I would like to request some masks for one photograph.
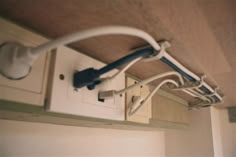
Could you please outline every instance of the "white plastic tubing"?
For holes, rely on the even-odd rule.
[[[100,27],[89,29],[75,33],[59,38],[43,44],[31,49],[31,53],[35,55],[40,54],[38,53],[46,52],[47,50],[55,48],[62,45],[67,45],[67,44],[86,39],[93,37],[107,35],[115,34],[118,35],[127,35],[141,38],[142,39],[149,43],[156,51],[160,51],[160,47],[159,45],[152,36],[142,30],[130,27],[122,26],[103,26],[105,27]],[[167,53],[161,53],[156,55],[158,56],[156,57],[160,58],[164,56],[166,58],[177,66],[186,73],[188,74],[200,82],[200,78],[182,65]],[[204,82],[203,84],[207,89],[208,87],[209,91],[214,92],[214,91],[209,85]],[[222,100],[221,96],[217,93],[215,94],[222,102]]]

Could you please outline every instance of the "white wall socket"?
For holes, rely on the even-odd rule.
[[[152,115],[151,108],[151,101],[149,101],[143,106],[134,114],[132,116],[128,115],[128,112],[126,112],[126,119],[129,121],[131,121],[143,123],[149,123],[149,119],[150,119]],[[145,98],[150,92],[149,86],[147,85],[143,85],[141,86],[136,88],[126,93],[126,109],[131,101],[132,97],[133,96],[142,96],[140,97]],[[138,81],[132,78],[127,76],[126,79],[126,83],[127,87],[132,85],[136,83],[134,82],[138,82]]]
[[[12,101],[29,104],[34,105],[38,105],[43,106],[44,102],[46,87],[48,68],[49,59],[50,54],[45,52],[45,53],[41,55],[33,65],[32,69],[30,73],[26,78],[19,80],[12,80],[8,79],[1,75],[0,76],[0,99],[5,100]],[[47,39],[41,36],[31,32],[16,25],[12,23],[0,18],[0,44],[11,41],[18,42],[23,44],[27,46],[36,46],[40,44],[48,41]]]
[[[124,120],[124,105],[125,97],[116,96],[114,99],[105,100],[104,102],[98,101],[98,92],[106,90],[117,90],[121,89],[125,87],[125,78],[124,73],[112,81],[106,84],[97,85],[94,90],[89,90],[85,87],[75,90],[72,84],[73,80],[73,75],[76,70],[79,71],[92,67],[98,69],[106,65],[98,61],[69,48],[65,47],[59,47],[55,55],[55,60],[53,72],[51,91],[50,96],[48,108],[49,111],[77,115],[100,118],[116,120]],[[118,70],[113,70],[102,77],[113,75]],[[64,74],[64,80],[60,80],[59,76]]]

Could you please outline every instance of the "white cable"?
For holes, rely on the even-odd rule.
[[[126,35],[138,37],[144,40],[150,44],[156,51],[160,51],[160,47],[153,37],[144,31],[135,28],[123,26],[103,26],[105,27],[100,27],[89,29],[68,35],[48,42],[38,46],[34,48],[26,48],[23,46],[12,43],[1,46],[0,53],[3,60],[1,64],[0,73],[7,77],[14,79],[18,79],[27,76],[30,70],[33,63],[41,52],[47,52],[47,50],[55,48],[62,45],[66,45],[70,43],[98,36],[115,34],[120,35]],[[200,79],[199,77],[190,71],[168,54],[169,53],[164,52],[166,53],[161,53],[157,55],[159,59],[163,56],[172,62],[178,67],[189,75],[195,79],[199,81]],[[215,92],[207,83],[203,82],[203,86],[205,86],[211,92]],[[148,83],[151,79],[146,79],[148,80],[141,81],[139,85]],[[125,92],[130,89],[135,87],[133,86],[118,92]],[[222,101],[222,97],[217,93],[214,94],[220,99],[218,100]],[[11,58],[15,59],[13,64],[8,61],[9,57],[11,61]],[[155,76],[153,80],[161,77]],[[24,49],[24,51],[20,52],[21,49]],[[14,56],[22,56],[17,58]],[[188,93],[190,92],[183,90]],[[165,76],[160,75],[163,77]]]
[[[193,90],[195,89],[189,89],[188,91],[195,95],[199,98],[204,101],[208,101],[210,104],[211,101],[207,98],[201,94],[196,91]]]
[[[129,109],[128,113],[130,117],[131,116],[137,112],[140,108],[146,104],[161,87],[163,85],[167,83],[171,83],[175,85],[177,87],[179,86],[178,83],[173,80],[169,79],[162,81],[146,98],[142,101],[140,97],[139,100],[140,101],[136,101],[140,104],[131,105],[133,104],[129,105],[128,111]],[[211,103],[211,101],[200,94],[196,92],[192,89],[191,88],[188,92],[192,93],[204,101],[208,101],[206,102]],[[184,89],[183,91],[185,91]]]
[[[172,83],[176,86],[178,87],[179,86],[178,83],[173,80],[169,79],[167,79],[163,81],[159,84],[158,85],[143,101],[138,105],[136,105],[136,108],[132,108],[134,107],[131,105],[128,112],[129,116],[131,116],[136,113],[139,109],[149,101],[150,101],[150,100],[153,96],[161,87],[163,85],[167,83]]]
[[[186,89],[183,89],[182,91],[189,95],[191,95],[193,97],[199,97],[190,91]]]
[[[141,81],[135,84],[121,90],[117,91],[112,91],[113,94],[110,94],[112,95],[114,94],[117,95],[125,93],[135,88],[149,83],[157,79],[159,79],[167,76],[174,75],[178,77],[181,84],[182,85],[184,85],[184,81],[182,77],[179,73],[174,71],[164,73],[155,75],[147,79]],[[197,97],[204,101],[206,101],[210,102],[210,100],[199,93],[195,91],[193,90],[195,89],[183,89],[182,91],[194,97]],[[123,72],[139,60],[142,58],[138,59],[137,59],[130,63],[124,68],[119,72],[114,75],[110,78],[108,78],[108,80],[112,80],[115,77]],[[106,93],[106,90],[105,92],[101,92],[101,93]],[[102,95],[104,94],[100,94]]]
[[[145,84],[149,84],[148,83],[160,78],[166,77],[167,76],[174,75],[178,77],[181,84],[184,85],[184,81],[182,77],[179,73],[174,71],[169,71],[171,72],[167,72],[162,74],[158,74],[151,77],[145,80],[138,82],[138,83],[126,88],[127,89],[124,89],[116,92],[115,91],[116,95],[125,93],[132,89]],[[198,97],[197,95],[185,89],[183,90],[182,91],[194,97]]]
[[[146,79],[139,82],[135,84],[121,90],[115,92],[116,95],[122,94],[127,92],[135,88],[149,83],[157,79],[172,75],[174,75],[178,76],[180,81],[182,82],[183,80],[180,74],[174,71],[169,71],[171,72],[167,72],[160,74],[158,74]]]
[[[141,38],[150,44],[156,51],[160,51],[160,47],[153,37],[144,31],[135,28],[123,26],[102,26],[104,27],[99,27],[85,30],[81,31],[71,34],[65,36],[48,42],[32,48],[30,47],[25,47],[24,45],[18,44],[11,42],[0,46],[0,57],[1,55],[0,62],[1,60],[0,73],[4,76],[13,79],[17,79],[22,78],[28,75],[30,71],[31,67],[40,54],[48,52],[48,50],[74,42],[86,39],[93,37],[105,35],[127,35]],[[159,56],[159,54],[156,55]]]
[[[174,71],[169,71],[171,72],[167,72],[160,74],[158,74],[146,79],[139,82],[126,88],[122,89],[118,91],[114,90],[102,91],[99,92],[99,98],[103,99],[107,99],[116,96],[114,95],[119,95],[127,92],[133,89],[149,83],[157,79],[172,75],[174,75],[178,76],[179,80],[180,80],[181,84],[185,84],[184,83],[182,76],[178,73]],[[106,78],[105,81],[106,83]]]
[[[106,83],[113,80],[113,79],[117,77],[123,73],[134,64],[143,58],[141,57],[140,57],[136,59],[127,64],[126,66],[116,73],[110,77],[105,77],[107,78],[101,79],[103,80],[102,83]]]
[[[198,81],[202,80],[201,79],[201,78],[192,72],[190,71],[186,68],[180,63],[167,53],[163,53],[165,54],[163,56],[167,59],[169,60],[179,68],[192,77]],[[211,91],[209,92],[214,92],[214,91],[207,83],[203,81],[202,85],[204,86],[209,90]],[[217,93],[215,93],[216,97],[217,97],[221,100],[219,101],[222,101],[222,97]]]
[[[59,46],[66,45],[70,43],[98,36],[115,34],[118,35],[126,35],[138,37],[144,40],[150,44],[156,51],[160,51],[160,47],[153,37],[144,31],[135,28],[123,26],[105,26],[101,27],[93,28],[77,32],[77,33],[70,34],[60,38],[48,42],[38,46],[34,48],[32,48],[32,53],[36,53],[46,52],[47,50],[55,48]]]
[[[179,73],[174,71],[169,71],[171,72],[167,72],[162,74],[158,74],[151,77],[145,80],[138,82],[138,83],[126,88],[119,91],[116,91],[115,94],[117,95],[125,93],[139,86],[146,84],[148,84],[148,83],[160,78],[162,78],[167,76],[174,75],[178,77],[181,84],[184,85],[184,81],[182,77]],[[120,74],[131,66],[139,60],[135,60],[132,62],[123,69],[122,68],[122,72],[118,72],[118,73],[112,76],[112,78],[107,78],[110,80]],[[189,90],[185,89],[182,90],[182,91],[194,97],[200,97],[194,92],[190,92]]]

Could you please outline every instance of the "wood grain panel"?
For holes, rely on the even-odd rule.
[[[165,93],[161,95],[158,93],[154,95],[152,99],[152,121],[160,121],[173,122],[180,123],[189,124],[189,113],[187,107],[186,108],[187,103],[183,101],[182,103],[179,102],[174,99],[172,95]]]
[[[184,58],[194,60],[198,63],[198,69],[200,68],[202,72],[210,72],[210,74],[225,72],[228,72],[232,69],[226,60],[224,55],[222,54],[222,50],[219,46],[211,30],[197,3],[194,1],[185,0],[179,1],[165,0],[167,1],[159,1],[154,5],[150,5],[152,13],[150,16],[155,18],[155,16],[160,18],[163,24],[178,40],[183,41],[183,45],[185,46],[187,53],[189,53],[191,57],[189,58],[183,54],[179,57],[173,51],[173,55],[181,60]],[[155,9],[157,5],[159,9]]]

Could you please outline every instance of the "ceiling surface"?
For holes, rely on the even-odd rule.
[[[15,22],[19,23],[52,39],[81,30],[98,26],[111,25],[121,25],[130,26],[142,29],[151,34],[157,40],[165,39],[170,41],[172,45],[168,52],[175,58],[195,73],[199,75],[205,73],[207,76],[207,82],[214,87],[219,85],[220,89],[220,93],[226,96],[223,106],[236,106],[235,88],[236,74],[236,55],[234,51],[236,50],[236,1],[232,0],[134,0],[41,0],[37,1],[27,0],[0,0],[0,16],[10,19]],[[137,38],[124,36],[115,36],[110,36],[98,37],[71,44],[70,46],[86,54],[106,63],[109,63],[129,53],[132,48],[145,45],[145,42]],[[130,73],[140,78],[145,78],[158,73],[170,70],[168,67],[159,61],[147,62],[138,63],[129,69]]]

